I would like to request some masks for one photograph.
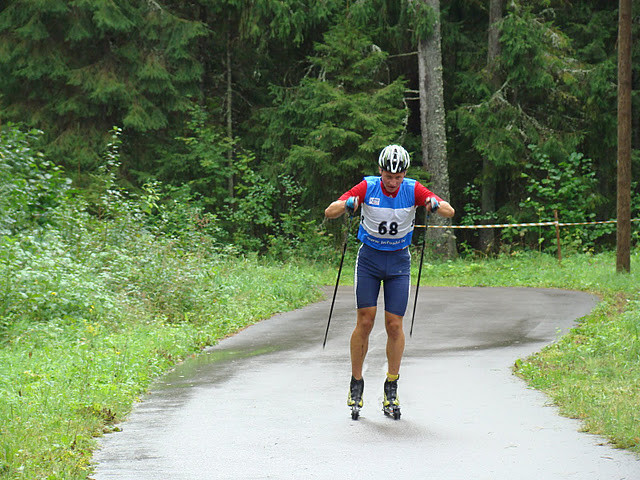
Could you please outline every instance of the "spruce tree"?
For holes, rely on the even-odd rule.
[[[162,2],[153,0],[142,2],[127,0],[49,0],[45,2],[28,0],[7,0],[0,11],[0,67],[4,80],[0,85],[2,118],[26,122],[45,131],[49,144],[48,151],[54,158],[81,173],[92,170],[98,161],[101,148],[107,141],[111,127],[117,125],[124,127],[125,140],[132,144],[144,144],[145,133],[168,129],[176,117],[187,108],[189,96],[197,95],[202,68],[192,50],[195,40],[206,33],[206,28],[200,22],[178,17]]]
[[[405,134],[408,111],[403,101],[406,86],[403,78],[388,81],[385,66],[386,54],[346,19],[341,23],[336,25],[325,35],[324,42],[316,45],[314,54],[308,58],[307,75],[294,88],[273,87],[274,107],[261,111],[259,118],[263,126],[263,154],[274,159],[271,168],[274,174],[282,172],[293,174],[302,184],[311,186],[302,193],[306,205],[323,205],[339,194],[349,185],[360,180],[363,174],[375,174],[377,170],[375,159],[381,148],[390,143],[402,143]]]
[[[469,67],[459,75],[456,90],[457,107],[450,116],[456,131],[455,149],[466,157],[466,163],[476,165],[474,176],[466,182],[482,184],[485,180],[482,176],[482,163],[490,166],[498,180],[496,206],[505,221],[508,215],[519,216],[522,210],[519,205],[524,195],[521,182],[521,174],[525,164],[532,161],[532,151],[528,145],[536,145],[556,162],[564,161],[578,146],[584,133],[581,128],[584,124],[583,107],[579,100],[588,81],[587,66],[576,57],[569,38],[551,21],[531,8],[511,3],[500,23],[500,54],[495,57],[490,71],[483,57],[471,53],[478,60],[464,59],[470,62]]]
[[[208,36],[198,39],[198,56],[204,68],[200,89],[200,102],[191,109],[190,117],[177,137],[178,143],[163,146],[162,161],[153,171],[160,179],[186,182],[213,209],[219,209],[228,198],[236,196],[247,167],[257,171],[279,159],[251,154],[261,144],[254,129],[253,116],[262,109],[271,105],[270,84],[297,83],[304,75],[304,59],[312,51],[313,41],[319,39],[334,13],[341,12],[342,0],[311,2],[304,0],[288,0],[277,2],[269,0],[199,0],[196,13],[188,13],[209,27]],[[251,158],[250,165],[246,166],[239,159]]]

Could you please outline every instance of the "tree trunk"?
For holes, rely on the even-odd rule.
[[[630,272],[630,194],[631,172],[631,38],[631,20],[632,0],[619,0],[618,65],[618,119],[617,206],[617,247],[616,270],[620,272]]]
[[[424,2],[434,10],[436,21],[432,34],[429,38],[420,40],[418,46],[420,113],[420,118],[422,142],[423,166],[431,175],[431,187],[433,191],[444,199],[449,200],[450,196],[446,142],[443,76],[441,45],[440,14],[439,0],[419,0]],[[433,245],[448,259],[456,256],[456,241],[452,229],[437,228],[428,230],[429,237]],[[451,220],[434,214],[431,221],[434,225],[451,225]]]
[[[233,98],[232,79],[231,56],[232,43],[231,38],[231,31],[227,35],[226,69],[227,86],[226,97],[227,110],[226,114],[227,136],[229,139],[231,146],[233,143],[232,103]],[[228,192],[229,198],[233,198],[234,196],[233,154],[233,148],[230,146],[227,153],[227,160],[229,169],[228,188]],[[232,25],[230,21],[228,25]]]
[[[632,104],[632,134],[632,149],[640,149],[640,110],[633,107],[633,101]],[[640,76],[637,71],[632,69],[632,92],[640,89]]]
[[[494,91],[500,87],[500,78],[496,66],[496,61],[501,51],[499,38],[500,34],[499,24],[498,22],[502,19],[504,0],[490,0],[488,38],[487,69],[489,77],[489,81]],[[481,182],[481,212],[483,215],[495,213],[496,207],[495,200],[496,196],[496,184],[497,184],[495,164],[484,155]],[[480,229],[480,250],[484,252],[489,253],[495,249],[495,230],[490,228]]]

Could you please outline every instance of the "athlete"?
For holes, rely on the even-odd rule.
[[[398,414],[393,416],[399,419],[399,401],[397,393],[397,385],[405,341],[403,319],[407,306],[410,287],[410,247],[415,221],[416,206],[425,206],[429,212],[450,218],[455,212],[451,205],[430,191],[417,181],[406,177],[406,172],[410,165],[410,155],[401,145],[389,145],[382,150],[379,156],[379,176],[368,176],[327,207],[324,215],[330,219],[339,217],[346,212],[351,215],[361,207],[361,220],[357,238],[362,242],[356,259],[355,284],[357,319],[350,341],[350,349],[352,373],[347,405],[362,407],[364,383],[363,376],[363,365],[368,349],[369,336],[373,327],[377,309],[377,303],[381,282],[384,286],[385,327],[387,334],[386,352],[388,367],[384,388],[383,408],[387,413],[390,408]]]

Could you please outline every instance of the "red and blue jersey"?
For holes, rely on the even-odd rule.
[[[339,200],[345,200],[352,196],[357,196],[362,209],[361,214],[361,221],[358,234],[359,240],[375,249],[389,251],[398,250],[408,247],[411,243],[412,236],[415,223],[415,211],[417,206],[425,205],[428,198],[435,197],[438,201],[442,200],[416,180],[405,178],[397,191],[392,194],[387,192],[379,176],[370,176],[341,196]]]

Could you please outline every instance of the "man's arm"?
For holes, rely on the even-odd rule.
[[[328,206],[325,210],[325,217],[331,219],[336,218],[344,214],[346,210],[345,205],[347,200],[336,200]]]
[[[357,199],[352,206],[353,211],[357,210],[358,207],[365,197],[366,193],[367,185],[366,181],[362,181],[345,193],[337,200],[330,204],[325,210],[325,217],[331,219],[336,218],[344,214],[347,209],[347,203],[351,197],[356,197]]]
[[[415,195],[416,205],[424,205],[430,213],[435,211],[437,213],[442,217],[451,218],[455,215],[455,211],[449,203],[425,187],[418,181],[416,185]]]
[[[455,211],[451,205],[447,202],[443,200],[439,202],[439,206],[437,210],[436,209],[436,213],[443,217],[450,218],[451,218],[455,215]],[[429,202],[427,202],[428,206]]]

